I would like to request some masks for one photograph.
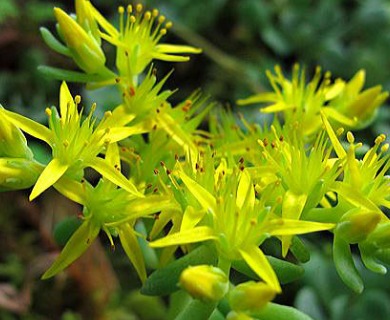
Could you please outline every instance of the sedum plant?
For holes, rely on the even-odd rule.
[[[142,282],[141,294],[170,297],[171,318],[181,319],[311,319],[294,308],[271,302],[283,292],[283,285],[299,278],[303,270],[300,265],[309,259],[309,252],[299,235],[323,231],[333,238],[333,260],[339,276],[353,291],[361,293],[364,286],[350,249],[357,245],[363,264],[371,271],[384,274],[390,259],[390,223],[386,211],[390,208],[389,147],[384,133],[377,137],[371,149],[356,141],[352,131],[368,126],[389,94],[378,86],[364,90],[365,72],[360,70],[350,81],[332,78],[318,68],[310,81],[306,82],[306,72],[297,65],[293,67],[292,79],[286,78],[279,67],[267,74],[273,90],[238,100],[237,105],[262,104],[261,112],[275,114],[271,123],[256,123],[223,109],[199,92],[195,92],[185,100],[175,105],[168,100],[174,92],[163,88],[170,73],[158,81],[152,61],[186,62],[189,54],[198,54],[202,50],[189,46],[163,43],[164,35],[173,24],[156,10],[146,11],[141,4],[118,8],[119,26],[113,26],[88,0],[75,0],[76,15],[70,15],[59,8],[53,9],[57,22],[57,37],[44,27],[40,31],[49,48],[74,60],[79,72],[45,66],[40,68],[43,73],[61,81],[59,108],[47,108],[48,127],[14,112],[0,108],[0,189],[4,191],[32,188],[30,195],[31,202],[52,187],[66,197],[82,206],[81,221],[52,265],[41,277],[47,279],[61,272],[84,253],[102,229],[113,247],[118,239]],[[115,85],[121,103],[98,119],[94,114],[99,105],[94,103],[87,114],[80,96],[72,96],[65,81],[84,83],[90,89]],[[28,145],[24,134],[37,138],[51,147],[51,159],[48,164],[40,163]],[[114,47],[116,54],[113,66],[107,62],[103,41]],[[272,238],[277,241],[281,255],[268,249]],[[88,174],[87,167],[96,172],[97,179]],[[146,239],[148,246],[141,245]]]

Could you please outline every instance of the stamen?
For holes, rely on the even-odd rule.
[[[336,133],[339,137],[340,136],[344,133],[344,128],[341,127],[337,129]]]
[[[45,111],[46,115],[50,117],[52,114],[52,112],[50,108],[46,108]]]
[[[144,18],[147,22],[148,21],[151,19],[151,15],[152,16],[150,11],[146,11],[144,14]]]
[[[81,100],[81,96],[80,95],[76,95],[74,98],[74,101],[76,105],[80,104]]]
[[[353,134],[351,133],[353,132],[348,131],[347,134],[347,139],[350,144],[353,144],[355,140],[355,138]]]
[[[139,14],[143,9],[143,5],[139,3],[139,4],[136,5],[136,10]]]

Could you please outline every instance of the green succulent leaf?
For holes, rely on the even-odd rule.
[[[339,275],[345,284],[357,293],[361,293],[364,289],[364,285],[361,277],[354,263],[349,243],[336,234],[335,234],[334,238],[333,249],[333,257],[336,269]]]
[[[265,320],[285,319],[294,320],[313,320],[311,317],[292,307],[277,304],[273,303],[268,303],[261,311],[253,313],[250,315],[258,319]]]
[[[178,284],[181,272],[189,266],[202,264],[215,265],[217,264],[217,256],[213,247],[204,245],[203,244],[183,257],[173,262],[168,265],[157,270],[150,275],[146,280],[141,290],[141,293],[147,295],[166,295],[176,291],[179,289]]]

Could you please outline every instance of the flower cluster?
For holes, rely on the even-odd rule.
[[[350,246],[358,245],[364,265],[373,272],[386,273],[385,263],[390,263],[390,222],[385,210],[390,208],[390,181],[387,175],[390,167],[389,145],[383,133],[366,152],[356,152],[361,146],[349,130],[344,136],[344,128],[351,130],[368,125],[379,106],[389,95],[378,86],[362,91],[365,71],[359,71],[349,83],[340,79],[332,82],[329,72],[322,78],[319,68],[310,82],[306,84],[305,73],[295,65],[291,81],[286,78],[278,66],[275,74],[267,73],[273,90],[237,101],[241,105],[262,102],[271,102],[261,111],[276,114],[271,125],[251,123],[241,115],[239,121],[232,113],[220,109],[197,91],[175,106],[167,100],[174,92],[162,89],[169,75],[158,81],[151,62],[155,60],[182,62],[190,59],[184,55],[200,53],[198,48],[160,43],[172,23],[156,10],[145,11],[141,4],[118,8],[119,27],[112,26],[88,0],[76,0],[76,16],[70,15],[58,8],[53,9],[58,22],[60,42],[45,27],[40,31],[50,48],[72,59],[81,71],[60,70],[52,67],[42,67],[43,72],[62,80],[85,82],[89,88],[116,85],[123,102],[99,119],[94,116],[96,103],[85,116],[80,96],[72,96],[65,81],[61,84],[59,108],[47,108],[48,127],[16,113],[0,108],[0,191],[31,188],[30,201],[51,187],[82,206],[81,223],[43,278],[50,278],[67,267],[85,252],[102,229],[113,247],[117,237],[143,284],[142,292],[151,295],[166,295],[184,289],[194,298],[182,307],[177,319],[186,319],[195,313],[206,319],[214,312],[220,312],[219,302],[229,306],[224,310],[229,319],[267,318],[270,313],[289,315],[289,309],[271,302],[274,297],[282,292],[282,285],[299,277],[302,271],[298,263],[307,261],[305,245],[298,235],[323,231],[332,231],[335,266],[342,280],[356,292],[363,291],[363,282],[354,264]],[[51,148],[51,159],[47,164],[37,161],[22,132],[45,142]],[[116,48],[115,66],[107,66],[102,40]],[[278,244],[280,254],[273,257],[267,249],[271,239]],[[242,274],[246,280],[239,283],[233,281],[231,270]],[[202,122],[209,113],[209,130],[200,129]],[[94,180],[88,174],[87,167],[98,173]],[[284,260],[287,255],[298,264]],[[175,260],[177,251],[183,256]]]

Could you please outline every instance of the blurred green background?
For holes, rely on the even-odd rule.
[[[305,66],[310,75],[318,64],[334,76],[349,79],[361,68],[367,71],[367,86],[382,84],[385,90],[390,90],[390,2],[386,0],[200,0],[149,0],[141,2],[148,7],[156,7],[174,23],[174,28],[165,38],[165,42],[186,43],[203,48],[204,54],[192,57],[189,63],[175,64],[173,74],[167,83],[167,88],[180,90],[173,96],[173,102],[181,100],[198,87],[225,106],[234,106],[235,100],[269,88],[264,71],[279,63],[288,75],[293,63],[298,62]],[[144,298],[132,291],[140,285],[120,248],[113,252],[108,251],[105,238],[88,255],[65,275],[43,282],[38,278],[53,258],[50,254],[56,247],[51,233],[55,223],[70,215],[77,215],[79,208],[65,200],[53,191],[46,194],[33,203],[29,203],[25,192],[0,193],[0,319],[164,319],[166,315],[165,299]],[[75,68],[71,61],[52,52],[41,40],[39,26],[55,29],[52,7],[57,5],[69,12],[73,12],[73,2],[68,0],[57,1],[31,0],[0,0],[0,103],[7,108],[17,111],[39,121],[45,122],[44,108],[51,105],[57,105],[59,82],[44,77],[36,70],[40,64],[69,69]],[[390,319],[390,276],[377,276],[367,272],[362,273],[367,287],[361,296],[353,294],[339,280],[332,265],[329,241],[325,238],[312,238],[305,239],[313,248],[312,260],[305,266],[306,274],[302,280],[285,288],[284,296],[278,298],[280,302],[298,307],[317,319]],[[89,102],[96,101],[107,108],[118,102],[111,89],[106,89],[87,92],[79,84],[71,84],[71,92],[80,94]],[[385,105],[379,112],[377,120],[370,129],[360,133],[359,137],[369,144],[378,133],[390,134],[390,109]],[[115,20],[118,5],[127,5],[124,1],[93,0],[94,4],[108,17]],[[160,78],[173,67],[167,63],[156,63]],[[246,114],[254,119],[258,117],[258,108],[254,107]],[[106,47],[108,56],[115,54]]]

